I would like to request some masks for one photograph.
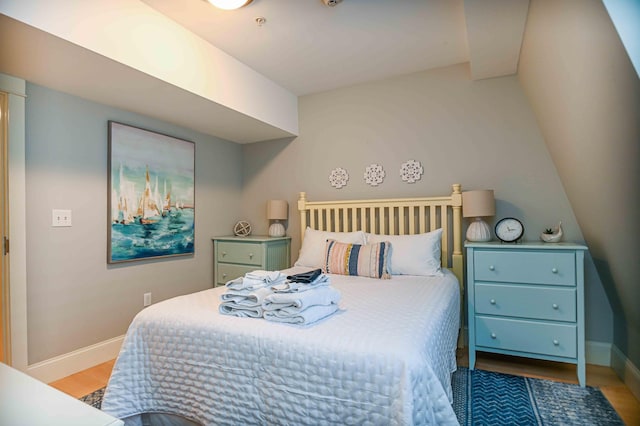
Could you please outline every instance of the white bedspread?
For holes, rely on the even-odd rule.
[[[173,413],[209,425],[320,425],[324,424],[385,425],[458,425],[451,403],[451,373],[456,369],[455,352],[459,322],[460,293],[456,278],[447,270],[444,277],[393,276],[391,281],[331,275],[331,285],[341,292],[340,312],[313,326],[304,328],[257,319],[221,315],[218,310],[223,287],[178,297],[150,306],[137,315],[130,326],[107,388],[102,407],[103,411],[126,420],[126,424],[140,424],[139,414],[147,412]],[[289,270],[292,274],[309,268],[297,267]]]

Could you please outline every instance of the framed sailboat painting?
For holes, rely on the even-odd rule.
[[[195,201],[195,144],[189,141],[109,120],[108,125],[109,154],[108,159],[108,244],[107,263],[116,263],[174,256],[194,255],[195,229],[194,225]]]

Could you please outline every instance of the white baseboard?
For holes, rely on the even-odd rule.
[[[120,350],[125,335],[123,335],[89,346],[34,364],[28,366],[26,370],[27,374],[45,383],[49,383],[107,361],[116,358]]]
[[[611,358],[612,344],[603,342],[591,341],[585,341],[585,349],[586,363],[589,364],[610,367],[611,365]]]
[[[625,383],[635,397],[640,400],[640,371],[614,344],[611,351],[612,355],[612,361],[611,366],[624,383]]]

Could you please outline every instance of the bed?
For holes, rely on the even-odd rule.
[[[324,424],[435,425],[458,424],[452,408],[451,375],[455,368],[455,352],[459,329],[462,274],[460,185],[454,185],[452,194],[442,197],[356,201],[310,202],[302,192],[298,204],[303,242],[296,264],[286,273],[308,272],[318,253],[315,239],[365,237],[364,244],[375,244],[375,239],[391,240],[390,279],[377,279],[361,276],[329,274],[331,285],[341,293],[340,308],[337,313],[315,324],[300,327],[253,318],[241,318],[219,314],[218,307],[224,286],[156,303],[139,313],[130,326],[105,393],[102,410],[124,420],[126,424],[317,425]],[[438,238],[438,270],[432,274],[413,275],[401,272],[413,265],[403,261],[418,252],[414,247],[435,234]]]

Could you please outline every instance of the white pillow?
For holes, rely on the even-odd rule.
[[[389,255],[389,272],[394,275],[442,276],[441,265],[441,242],[442,228],[424,234],[406,235],[390,235],[366,234],[368,244],[387,241],[391,242],[391,249]]]
[[[326,242],[329,238],[344,243],[365,244],[365,234],[363,231],[347,232],[331,232],[314,230],[307,226],[298,259],[293,266],[303,266],[317,268],[321,268],[323,264],[325,256]]]

